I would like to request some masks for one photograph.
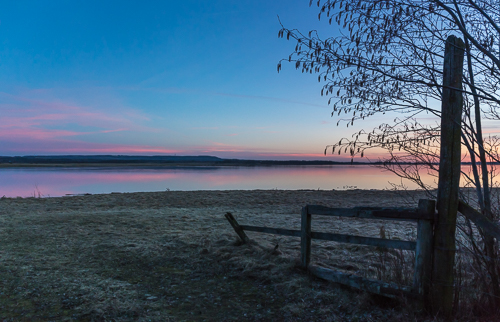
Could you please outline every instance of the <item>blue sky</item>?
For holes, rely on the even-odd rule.
[[[328,98],[320,96],[321,84],[317,82],[317,76],[300,74],[292,65],[285,64],[278,75],[276,68],[278,61],[292,53],[295,44],[277,37],[279,29],[278,15],[285,26],[305,31],[317,28],[322,36],[333,36],[339,28],[317,20],[318,8],[308,6],[309,0],[261,1],[257,0],[183,1],[8,1],[0,3],[0,155],[99,154],[142,154],[213,155],[224,157],[259,159],[322,159],[324,147],[351,133],[354,129],[336,126],[336,120],[330,117],[331,109],[327,104]]]

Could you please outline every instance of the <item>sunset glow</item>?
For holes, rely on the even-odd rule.
[[[279,21],[298,28],[317,28],[331,35],[328,25],[318,23],[316,10],[303,1],[261,1],[241,2],[217,0],[208,2],[190,1],[154,1],[141,3],[133,1],[118,1],[74,3],[65,1],[37,2],[6,2],[0,5],[0,38],[2,42],[0,72],[0,155],[106,154],[183,155],[212,155],[227,158],[258,159],[347,159],[343,156],[323,155],[324,147],[347,133],[334,125],[326,98],[320,95],[321,86],[313,76],[301,75],[291,65],[278,74],[276,68],[278,61],[290,54],[294,45],[278,38]]]
[[[302,74],[291,64],[283,64],[281,71],[277,72],[277,63],[293,51],[295,43],[276,37],[282,25],[304,31],[316,29],[323,38],[338,35],[339,28],[317,19],[317,8],[308,6],[308,1],[235,1],[225,0],[203,1],[87,1],[83,3],[56,0],[49,3],[40,1],[24,2],[13,1],[0,4],[0,39],[2,43],[0,71],[0,155],[109,154],[212,155],[224,158],[295,160],[351,160],[345,155],[323,153],[325,147],[364,129],[369,130],[397,116],[376,115],[349,126],[346,122],[336,123],[346,115],[331,116],[332,106],[328,105],[329,97],[321,96],[322,82],[318,83],[317,75]],[[496,125],[486,120],[483,127],[485,135],[499,134]],[[386,155],[382,150],[365,153],[372,162]],[[430,115],[424,122],[437,122]]]

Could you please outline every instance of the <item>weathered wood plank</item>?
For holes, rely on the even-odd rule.
[[[345,243],[358,244],[381,247],[386,248],[390,248],[408,250],[416,250],[416,242],[410,241],[395,240],[366,237],[343,234],[338,234],[319,232],[311,232],[311,236],[313,239],[326,240]]]
[[[240,225],[241,228],[246,231],[250,231],[267,233],[281,235],[297,237],[301,237],[301,231],[299,230],[293,230],[278,228],[263,227],[255,226],[244,225]]]
[[[416,242],[410,241],[392,240],[376,238],[358,236],[342,234],[338,234],[318,232],[311,232],[310,235],[311,239],[326,240],[346,243],[367,245],[388,248],[411,250],[416,250]],[[293,230],[278,228],[276,228],[243,225],[238,226],[245,231],[250,231],[297,237],[302,237],[302,232],[298,230]]]
[[[395,298],[399,295],[404,295],[413,298],[420,298],[420,296],[412,291],[410,287],[400,286],[393,284],[349,274],[344,273],[321,267],[313,265],[309,265],[308,270],[311,273],[316,276],[329,281],[345,285],[358,289],[388,297]]]
[[[429,216],[428,214],[419,214],[416,208],[393,208],[371,207],[338,208],[333,208],[317,205],[307,205],[310,214],[315,215],[335,216],[346,217],[352,217],[374,219],[399,220],[404,221],[415,221],[421,219],[433,220],[434,218]]]
[[[437,198],[437,208],[438,216],[434,234],[434,251],[432,279],[432,289],[431,300],[433,311],[449,318],[452,313],[454,288],[455,235],[461,165],[461,126],[463,102],[462,85],[464,49],[464,42],[458,37],[451,35],[446,39],[443,66],[443,75],[441,128],[439,176]]]
[[[247,243],[249,240],[249,239],[241,227],[237,222],[233,215],[231,213],[227,212],[225,215],[225,217],[229,222],[242,241],[243,243]]]
[[[413,288],[413,291],[422,295],[424,299],[428,299],[432,269],[433,236],[433,225],[431,221],[425,220],[418,220],[417,233],[416,256]],[[420,199],[418,209],[419,213],[435,214],[435,200]],[[429,303],[424,303],[424,305],[428,307]]]
[[[458,202],[458,211],[475,224],[484,231],[483,232],[495,238],[500,241],[500,226],[492,221],[484,215],[479,212],[475,209],[460,199]]]
[[[311,247],[311,216],[308,210],[308,206],[302,207],[301,216],[301,262],[303,269],[307,269],[310,261]]]

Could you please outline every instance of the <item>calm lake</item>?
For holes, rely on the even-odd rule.
[[[88,193],[92,194],[118,192],[133,192],[179,190],[225,190],[240,189],[244,190],[259,189],[315,189],[328,190],[335,189],[339,190],[354,189],[384,189],[391,188],[389,182],[400,184],[400,179],[391,173],[372,166],[358,165],[337,165],[333,166],[281,166],[259,167],[183,167],[161,168],[94,168],[90,167],[80,168],[0,168],[0,196],[13,197],[31,197],[35,196],[50,197]],[[416,188],[412,184],[405,183],[411,188]],[[429,177],[428,181],[433,182],[433,178]]]

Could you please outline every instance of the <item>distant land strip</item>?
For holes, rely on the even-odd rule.
[[[213,156],[141,156],[119,155],[62,155],[38,156],[35,155],[31,156],[0,156],[0,168],[13,167],[48,167],[52,166],[57,167],[86,167],[84,166],[98,167],[119,166],[124,167],[128,166],[133,167],[163,167],[186,166],[272,166],[323,165],[383,165],[383,162],[331,161],[325,160],[257,160],[235,159],[226,159]],[[409,165],[413,163],[400,163]],[[464,162],[463,165],[471,163]]]
[[[352,164],[356,165],[379,164],[382,163],[354,162],[345,162],[321,160],[305,161],[307,160],[255,160],[233,159],[226,159],[213,156],[140,156],[118,155],[55,155],[51,156],[0,156],[0,167],[26,167],[65,166],[69,167],[73,166],[77,167],[92,166],[178,166],[265,166],[298,165],[348,165]]]

